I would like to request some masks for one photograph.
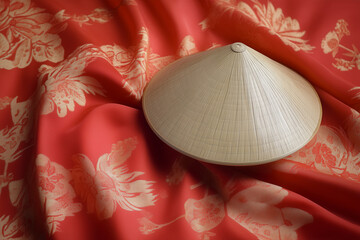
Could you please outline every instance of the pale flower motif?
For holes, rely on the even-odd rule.
[[[203,240],[209,240],[212,238],[210,237],[215,237],[216,235],[215,233],[209,232],[202,232],[204,233],[200,233],[200,239]]]
[[[350,153],[347,171],[349,174],[349,178],[357,181],[360,182],[360,116],[359,112],[355,111],[352,108],[351,113],[347,119],[344,124],[344,128],[346,131],[348,137],[352,144],[351,152]]]
[[[350,35],[350,32],[347,27],[348,27],[348,23],[343,19],[339,19],[341,20],[338,20],[335,27],[335,31],[337,35],[338,35],[340,39],[344,36],[346,35]]]
[[[193,230],[200,233],[206,232],[214,228],[220,224],[225,217],[225,213],[224,202],[219,195],[209,195],[199,200],[191,199],[187,200],[184,205],[185,211],[185,219],[190,225]]]
[[[346,164],[348,160],[349,155],[348,150],[345,143],[345,138],[341,132],[336,129],[321,125],[316,135],[310,143],[306,147],[301,149],[297,152],[285,158],[288,160],[290,160],[303,163],[316,169],[321,172],[329,174],[340,175],[346,170]]]
[[[182,182],[183,179],[186,172],[183,161],[183,157],[179,157],[181,158],[176,159],[172,165],[171,171],[170,172],[166,177],[166,181],[170,186],[173,185],[177,185]]]
[[[352,44],[352,49],[341,44],[340,42],[343,37],[351,34],[347,27],[348,23],[343,19],[339,19],[337,22],[335,27],[333,31],[328,32],[321,42],[321,46],[325,54],[332,53],[332,57],[335,59],[335,63],[331,64],[337,69],[341,71],[348,71],[352,69],[356,68],[360,70],[360,53],[356,46]],[[339,51],[341,49],[346,52],[341,55],[347,56],[347,59],[343,58],[335,58],[335,57]]]
[[[307,52],[311,51],[315,47],[307,44],[307,40],[302,39],[305,34],[305,31],[301,31],[299,22],[297,20],[290,17],[285,17],[281,8],[275,8],[273,4],[269,0],[267,5],[261,3],[257,0],[251,0],[254,4],[252,8],[246,3],[242,1],[232,0],[220,0],[217,4],[231,12],[237,11],[242,13],[250,18],[254,22],[259,26],[267,28],[269,31],[269,33],[278,36],[283,42],[283,43],[291,47],[296,51],[300,51],[301,50]]]
[[[282,9],[278,8],[276,9],[270,1],[267,6],[263,5],[258,1],[252,1],[255,3],[253,7],[255,9],[254,13],[250,13],[250,17],[256,15],[258,18],[258,25],[268,28],[270,33],[278,36],[285,44],[291,46],[296,52],[301,50],[306,51],[311,51],[314,47],[305,43],[308,41],[301,38],[305,35],[305,31],[301,31],[299,23],[296,19],[292,19],[291,17],[285,17],[282,11]],[[246,10],[250,10],[249,8]]]
[[[209,19],[205,18],[207,19],[205,19],[198,24],[201,26],[201,30],[203,30],[203,31],[209,28]]]
[[[17,217],[12,217],[4,215],[3,214],[0,218],[0,239],[3,240],[22,240],[31,239],[29,238],[23,234],[24,226],[23,222]],[[18,237],[19,235],[20,233],[20,237]]]
[[[16,125],[10,128],[5,128],[0,130],[0,160],[4,160],[5,162],[10,163],[18,159],[20,157],[17,153],[19,146],[21,142],[21,137],[20,130],[21,132],[21,127],[20,125]]]
[[[33,126],[33,117],[34,119],[33,113],[35,107],[36,109],[36,101],[34,96],[32,96],[26,100],[22,102],[18,101],[18,97],[13,98],[10,104],[12,120],[13,120],[14,126],[18,126],[20,127],[19,134],[20,134],[19,139],[21,141],[29,141],[31,137],[31,130]]]
[[[80,203],[75,203],[74,199],[76,195],[70,183],[71,179],[71,175],[68,170],[57,163],[50,161],[50,159],[43,154],[39,154],[36,159],[36,170],[39,194],[40,199],[43,210],[46,216],[46,222],[48,226],[49,236],[60,230],[60,223],[65,220],[66,217],[73,216],[75,213],[80,211],[82,207]]]
[[[63,9],[59,11],[54,15],[54,19],[58,22],[64,22],[70,19],[70,16],[69,15],[65,13],[65,9]]]
[[[237,6],[234,8],[238,10],[249,17],[250,18],[256,23],[259,23],[259,19],[255,12],[254,11],[247,3],[243,2],[239,2]],[[234,4],[236,4],[235,2]]]
[[[179,57],[184,57],[198,52],[198,50],[195,44],[195,40],[194,39],[191,35],[188,35],[184,37],[180,44],[180,46],[178,52]]]
[[[0,130],[0,160],[5,162],[3,173],[0,177],[0,196],[2,191],[2,188],[8,185],[12,173],[8,173],[8,164],[15,161],[21,157],[24,151],[32,145],[20,148],[22,142],[29,142],[32,136],[31,134],[31,130],[33,126],[33,116],[29,113],[31,113],[34,106],[33,101],[33,96],[23,102],[18,102],[18,96],[12,99],[7,99],[9,102],[13,126],[8,126]]]
[[[308,213],[300,209],[289,207],[276,207],[289,194],[286,190],[280,187],[254,180],[254,184],[235,194],[226,205],[228,216],[236,222],[251,232],[260,240],[269,240],[267,239],[278,240],[284,239],[293,240],[297,240],[297,235],[296,230],[302,226],[313,221],[313,217]]]
[[[344,131],[333,127],[321,126],[317,134],[309,144],[295,153],[285,158],[286,159],[305,164],[316,170],[329,175],[336,175],[345,178],[357,181],[360,181],[360,156],[356,146],[354,146],[350,143],[349,138],[356,144],[358,143],[353,140],[358,138],[358,122],[356,118],[347,122],[346,128],[348,129],[348,135],[346,135]]]
[[[157,224],[153,222],[147,218],[146,217],[142,217],[142,218],[138,220],[140,225],[139,230],[141,233],[146,235],[154,233],[157,230],[163,227],[165,227],[161,224]]]
[[[341,58],[335,58],[335,63],[332,64],[334,67],[341,71],[346,71],[350,70],[354,68],[356,63],[353,61],[346,60]]]
[[[40,36],[36,36],[33,38],[32,53],[33,58],[38,62],[50,61],[55,63],[60,61],[64,58],[63,57],[59,58],[59,55],[62,56],[64,55],[64,50],[61,44],[61,40],[58,35],[54,34],[47,33]]]
[[[171,224],[183,218],[190,224],[191,228],[199,234],[200,239],[205,240],[209,240],[211,237],[217,235],[209,231],[218,226],[223,220],[225,216],[225,211],[224,202],[220,195],[208,195],[206,194],[203,198],[198,200],[190,198],[184,203],[185,214],[178,217],[166,223],[162,224],[157,224],[145,217],[138,220],[140,225],[139,230],[142,234],[151,234],[158,230]]]
[[[86,106],[86,98],[85,94],[100,95],[104,96],[104,90],[97,80],[88,76],[83,76],[87,65],[97,58],[106,58],[103,52],[89,44],[80,47],[70,54],[67,59],[60,63],[55,67],[51,67],[43,64],[40,69],[40,82],[47,76],[47,79],[42,86],[42,90],[44,93],[42,97],[42,104],[41,113],[45,115],[51,113],[56,109],[57,115],[60,117],[65,117],[69,111],[74,111],[76,103],[81,106]]]
[[[100,8],[95,8],[91,14],[89,14],[89,20],[90,18],[93,22],[100,23],[104,23],[109,22],[112,18],[113,17],[111,13],[106,9]]]
[[[0,110],[2,110],[6,108],[8,106],[9,106],[12,99],[11,98],[6,96],[7,97],[4,97],[0,98]],[[1,43],[0,41],[0,45],[1,47]]]
[[[64,55],[64,50],[61,44],[61,39],[57,33],[63,30],[65,26],[61,26],[61,23],[56,22],[52,15],[44,12],[44,9],[34,7],[30,0],[11,0],[7,3],[3,3],[0,19],[0,68],[10,69],[17,68],[24,68],[28,66],[33,59],[39,62],[49,61],[54,62],[58,62],[62,60]]]
[[[7,229],[5,229],[9,221],[10,217],[11,216],[2,215],[0,218],[0,235],[1,239],[5,239],[9,237],[12,237],[7,235],[9,235],[6,230]]]
[[[84,25],[91,25],[95,23],[100,23],[100,24],[109,22],[112,18],[113,17],[111,13],[106,9],[100,8],[96,8],[89,14],[79,15],[73,14],[73,15],[65,13],[65,10],[60,10],[62,11],[58,12],[56,17],[62,20],[63,21],[69,20],[78,23],[81,28]]]
[[[133,46],[127,49],[121,47],[117,45],[105,45],[100,47],[103,52],[108,56],[108,60],[123,77],[122,79],[122,83],[125,89],[129,91],[137,100],[141,99],[145,86],[155,73],[171,62],[175,60],[173,56],[168,56],[162,57],[154,53],[150,47],[148,30],[144,27],[139,31],[140,41],[137,46]]]
[[[141,233],[146,235],[154,233],[155,231],[167,226],[179,220],[180,219],[184,218],[185,215],[182,215],[178,217],[169,222],[162,224],[157,224],[152,221],[147,217],[143,217],[139,219],[138,220],[138,221],[140,225],[139,230]]]
[[[339,38],[337,34],[333,31],[332,31],[328,33],[327,34],[321,43],[321,48],[322,48],[324,53],[327,54],[331,52],[333,57],[337,54],[339,46]]]
[[[7,187],[5,186],[10,186],[10,184],[12,181],[14,177],[14,174],[13,173],[9,173],[5,172],[1,175],[0,176],[0,195],[1,193],[2,188]]]
[[[39,232],[35,233],[31,227],[34,223],[32,204],[28,194],[29,191],[24,190],[30,186],[28,184],[27,187],[24,179],[20,179],[16,180],[12,180],[8,185],[9,196],[11,204],[16,208],[16,212],[11,216],[4,216],[0,217],[0,240],[23,240],[44,239],[45,233],[41,233]]]
[[[127,211],[140,211],[145,207],[154,205],[156,196],[152,192],[151,185],[152,187],[153,181],[137,180],[135,179],[144,173],[142,172],[129,172],[126,162],[131,155],[136,146],[136,139],[130,138],[113,144],[111,152],[103,155],[99,158],[95,169],[93,163],[84,155],[77,155],[73,157],[74,165],[72,172],[75,190],[81,198],[86,206],[89,213],[96,213],[99,219],[106,219],[112,217],[118,206]]]
[[[24,181],[25,180],[21,179],[19,180],[15,180],[10,182],[9,185],[9,194],[10,200],[13,206],[17,207],[21,205],[25,192]]]
[[[10,44],[7,38],[1,33],[0,34],[0,56],[5,57],[6,57],[7,54],[10,48]]]

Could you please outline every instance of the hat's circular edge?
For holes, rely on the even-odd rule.
[[[235,162],[229,162],[209,159],[205,159],[191,154],[183,150],[172,144],[163,137],[161,135],[155,128],[148,117],[147,110],[145,102],[145,97],[147,86],[150,84],[147,84],[143,92],[142,103],[142,107],[143,111],[146,121],[152,130],[158,138],[170,147],[181,153],[186,156],[204,162],[213,164],[229,166],[252,166],[264,164],[273,162],[284,158],[296,152],[302,148],[307,144],[314,138],[320,127],[322,120],[323,111],[322,110],[322,106],[320,98],[315,89],[306,79],[304,79],[305,83],[310,87],[316,97],[317,102],[319,106],[319,117],[316,128],[311,136],[302,144],[300,146],[281,155],[276,157],[259,161],[250,161],[237,163]]]

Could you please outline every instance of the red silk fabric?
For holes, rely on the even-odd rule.
[[[358,27],[360,3],[356,0],[315,1],[263,0],[89,0],[83,1],[0,0],[0,239],[197,239],[201,240],[236,239],[360,239],[360,107],[360,32]],[[144,88],[154,74],[168,64],[182,57],[212,48],[221,46],[240,41],[300,73],[317,89],[323,105],[323,120],[319,131],[312,141],[299,151],[274,163],[249,167],[225,167],[200,162],[182,155],[162,143],[150,130],[144,118],[141,106],[141,99]]]

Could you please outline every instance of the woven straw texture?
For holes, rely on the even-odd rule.
[[[148,84],[143,97],[143,107],[146,118],[152,129],[165,143],[184,154],[196,159],[208,162],[227,165],[255,165],[280,159],[298,150],[311,140],[320,125],[322,114],[322,108],[318,95],[312,86],[301,76],[290,69],[241,43],[234,44],[210,50],[182,58],[161,70]]]

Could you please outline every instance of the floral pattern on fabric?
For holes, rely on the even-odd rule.
[[[141,99],[143,91],[147,83],[158,70],[175,60],[172,56],[161,57],[157,54],[154,53],[150,47],[148,30],[144,27],[138,32],[141,39],[137,47],[135,46],[125,49],[117,45],[105,45],[100,48],[105,52],[110,62],[123,77],[122,83],[125,89],[127,89],[137,100]]]
[[[82,15],[78,15],[74,14],[72,15],[65,13],[65,10],[62,10],[55,15],[59,19],[63,22],[64,22],[68,20],[78,23],[80,27],[81,27],[85,25],[90,25],[98,23],[105,23],[109,22],[112,18],[112,14],[106,9],[100,8],[96,8],[89,14]]]
[[[341,71],[348,71],[356,68],[360,71],[360,53],[357,47],[353,44],[351,48],[347,47],[340,43],[343,37],[351,35],[348,29],[348,24],[345,20],[341,19],[337,21],[337,22],[333,31],[328,32],[321,42],[321,47],[326,55],[327,54],[331,53],[336,62],[332,64],[335,68]],[[340,49],[346,52],[342,52],[343,58],[337,57],[340,50]]]
[[[2,215],[4,216],[0,216],[0,239],[5,240],[23,240],[32,239],[28,236],[23,234],[24,227],[21,221],[18,217],[11,218],[10,216]]]
[[[190,225],[193,230],[200,233],[205,233],[209,231],[217,226],[221,223],[225,216],[224,203],[220,196],[214,195],[206,195],[203,199],[197,200],[193,199],[189,199],[185,202],[184,206],[185,210],[185,219]]]
[[[0,82],[0,172],[0,240],[65,239],[166,239],[170,236],[174,239],[214,240],[221,239],[313,239],[360,239],[360,227],[357,223],[360,174],[360,115],[353,109],[346,119],[350,106],[357,110],[360,93],[357,75],[359,68],[358,32],[356,28],[360,18],[356,11],[360,6],[358,0],[349,0],[345,5],[339,0],[326,5],[325,1],[303,1],[299,2],[254,0],[147,1],[129,0],[87,1],[85,5],[78,1],[14,0],[0,0]],[[233,41],[242,41],[287,64],[308,77],[310,82],[321,87],[320,96],[324,106],[324,123],[333,125],[323,125],[312,141],[297,152],[280,161],[260,166],[242,167],[225,167],[202,163],[182,155],[162,144],[146,124],[140,106],[142,94],[146,85],[156,73],[176,59],[207,49],[228,44]],[[106,152],[108,142],[116,144]],[[311,183],[303,189],[303,182]],[[266,182],[285,184],[276,186]],[[314,52],[313,42],[319,48]]]
[[[177,159],[176,159],[172,165],[170,173],[168,174],[166,178],[166,182],[171,186],[172,185],[177,185],[181,183],[186,173],[186,170],[184,166],[183,165],[183,158],[185,157],[181,157]]]
[[[260,1],[256,0],[252,0],[253,5],[252,7],[244,1],[232,0],[221,0],[216,4],[222,5],[230,14],[234,11],[240,12],[248,17],[259,26],[263,27],[268,29],[270,34],[278,36],[282,40],[284,44],[290,46],[294,51],[300,51],[309,52],[315,47],[307,44],[308,40],[304,40],[303,38],[306,32],[301,30],[298,20],[284,16],[282,8],[275,8],[273,4],[269,1],[265,4],[260,3]],[[209,21],[205,20],[200,23],[203,29],[208,28],[208,22]]]
[[[141,98],[143,90],[147,83],[157,71],[175,59],[174,57],[170,56],[161,57],[150,50],[149,45],[149,39],[147,30],[144,27],[140,32],[141,40],[138,47],[123,48],[118,45],[104,45],[99,47],[89,44],[84,45],[78,48],[63,61],[54,67],[44,64],[39,68],[40,75],[39,80],[44,83],[41,88],[42,98],[42,114],[46,115],[51,113],[56,109],[58,117],[65,117],[69,111],[74,112],[76,104],[82,106],[86,105],[86,94],[98,95],[105,96],[105,91],[96,79],[88,76],[84,76],[85,68],[92,62],[97,59],[103,59],[108,62],[121,74],[123,87],[132,95],[137,99]],[[180,52],[184,52],[184,46],[190,43],[183,43]],[[195,49],[189,49],[192,53],[196,50],[196,46],[191,46]]]
[[[311,142],[297,152],[285,158],[286,159],[302,163],[323,173],[340,176],[351,180],[360,181],[360,156],[356,147],[356,146],[351,145],[344,131],[333,127],[325,126],[321,126],[317,134]],[[349,134],[354,135],[359,133],[354,129],[358,127],[357,117],[348,123]]]
[[[24,68],[28,66],[33,59],[38,62],[50,61],[55,63],[64,59],[64,49],[61,43],[61,39],[57,33],[63,30],[66,26],[59,22],[51,14],[46,13],[44,9],[33,6],[35,5],[29,0],[11,0],[7,3],[1,0],[0,13],[0,68],[8,69],[19,68]]]
[[[140,211],[145,207],[154,205],[157,196],[152,193],[153,189],[151,189],[153,181],[142,180],[136,179],[144,173],[139,171],[129,172],[126,162],[130,157],[136,146],[137,142],[135,138],[130,138],[113,144],[111,152],[103,154],[98,160],[95,169],[90,159],[86,156],[82,154],[73,157],[74,166],[71,171],[74,181],[74,187],[76,192],[81,198],[89,213],[95,213],[99,219],[106,219],[112,217],[118,206],[123,209],[129,211]]]
[[[6,96],[7,97],[4,97],[0,98],[0,110],[2,110],[6,108],[8,106],[9,106],[12,99],[11,98]]]
[[[360,113],[352,109],[351,108],[351,113],[347,118],[344,125],[344,128],[346,132],[348,138],[352,144],[352,151],[351,151],[353,155],[358,155],[360,152]],[[360,161],[356,164],[360,166]],[[360,168],[359,170],[359,175],[360,173]]]
[[[76,195],[70,183],[71,179],[71,175],[69,171],[57,163],[50,161],[50,159],[43,154],[39,154],[36,160],[36,169],[38,184],[39,195],[43,208],[43,210],[46,214],[46,221],[49,233],[51,235],[60,230],[61,222],[65,220],[65,218],[71,216],[80,211],[82,207],[80,203],[75,203],[74,199]]]
[[[98,57],[105,57],[104,53],[97,48],[89,44],[88,45],[84,45],[75,50],[68,58],[54,67],[46,65],[42,65],[40,69],[40,81],[48,77],[42,86],[41,92],[43,92],[43,97],[41,113],[45,115],[51,113],[56,109],[57,115],[60,117],[65,117],[69,111],[75,111],[75,103],[81,106],[85,106],[86,102],[86,98],[85,94],[100,95],[104,96],[104,90],[97,80],[88,76],[83,76],[86,66]]]
[[[185,214],[178,217],[166,223],[162,224],[157,224],[153,222],[148,218],[144,217],[139,220],[140,227],[139,228],[140,232],[147,235],[153,233],[158,230],[171,224],[183,218],[189,223],[191,227],[194,231],[199,233],[199,238],[203,240],[209,240],[211,237],[217,235],[209,231],[221,223],[225,216],[225,212],[224,203],[222,199],[217,195],[208,195],[206,194],[204,198],[198,200],[190,198],[185,202],[184,206]]]
[[[33,104],[33,99],[31,98],[23,102],[18,102],[18,97],[11,100],[10,105],[12,125],[6,127],[0,130],[0,162],[4,161],[5,165],[4,168],[3,173],[0,177],[0,196],[2,191],[3,187],[6,187],[13,178],[13,174],[8,172],[9,165],[17,160],[22,156],[24,151],[28,149],[32,145],[23,146],[22,143],[25,142],[29,142],[31,139],[31,133],[33,121],[33,116],[30,114],[34,107]]]
[[[286,207],[277,207],[289,193],[286,190],[278,186],[257,181],[253,183],[253,185],[235,194],[226,205],[228,216],[255,235],[259,240],[266,240],[270,239],[275,240],[279,240],[283,239],[294,240],[298,239],[296,230],[302,226],[310,223],[313,221],[313,217],[308,213],[298,208]]]
[[[179,49],[178,54],[180,57],[184,57],[198,52],[198,50],[196,46],[194,38],[190,35],[188,35],[184,37],[180,44],[180,45]]]
[[[238,185],[243,185],[243,189],[237,190],[233,180],[228,181],[226,188],[232,196],[229,200],[224,200],[220,195],[214,194],[209,195],[206,193],[204,197],[198,200],[190,198],[186,200],[184,204],[185,214],[178,217],[164,224],[156,224],[147,217],[139,218],[139,231],[147,235],[176,222],[184,217],[194,231],[199,233],[199,239],[207,240],[217,235],[210,231],[217,227],[224,219],[226,215],[255,235],[259,240],[278,239],[289,239],[294,240],[298,239],[296,231],[299,228],[313,221],[313,217],[307,212],[297,208],[289,207],[278,207],[277,205],[281,203],[288,194],[288,191],[278,186],[254,180],[243,179],[242,183]]]

